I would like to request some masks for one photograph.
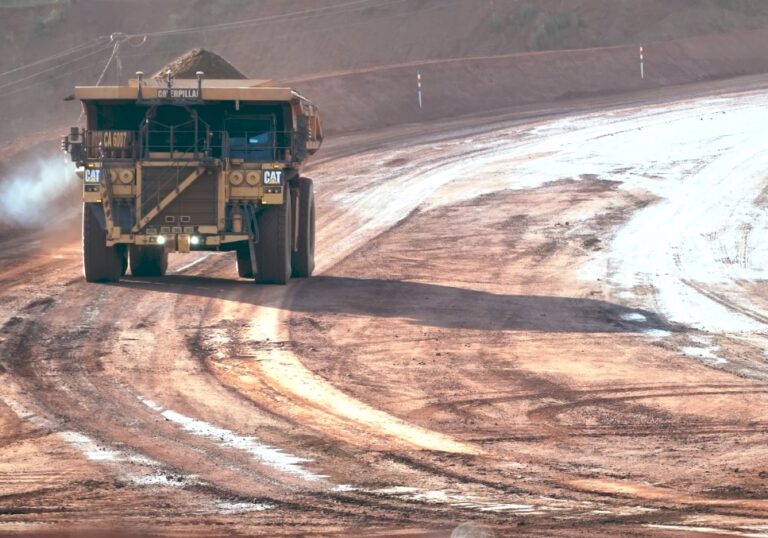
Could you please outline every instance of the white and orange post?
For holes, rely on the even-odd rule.
[[[420,71],[417,71],[417,88],[418,100],[419,108],[422,109],[423,107],[422,86],[421,74]]]
[[[641,79],[643,79],[643,81],[645,77],[644,60],[644,48],[643,44],[640,44],[640,50],[639,48],[640,56],[640,69]]]

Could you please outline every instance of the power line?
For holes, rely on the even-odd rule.
[[[93,65],[89,65],[75,70],[69,70],[59,75],[55,76],[14,89],[9,92],[3,92],[0,97],[4,98],[11,95],[25,91],[42,83],[62,78],[70,74],[82,71],[94,67]],[[146,41],[146,37],[136,45],[131,44],[130,40],[135,38],[125,36],[119,33],[115,33],[109,36],[110,42],[121,43],[128,42],[131,47],[136,48],[141,47]],[[103,70],[98,78],[96,85],[100,85],[107,70],[113,59],[119,59],[119,50],[116,51],[113,45],[113,51]],[[25,79],[18,79],[0,87],[0,88],[20,82]],[[90,55],[84,55],[67,63],[74,63]],[[28,79],[34,77],[44,72],[40,72],[25,78]],[[62,64],[55,67],[60,67],[68,64]],[[118,71],[118,79],[120,74]]]
[[[54,80],[58,80],[71,75],[90,69],[94,69],[96,66],[91,64],[75,69],[71,69],[57,75],[23,86],[19,88],[15,88],[10,91],[0,93],[0,99],[4,99],[13,95],[25,92],[32,88],[45,83],[49,83]]]
[[[96,82],[96,86],[100,85],[109,67],[113,60],[118,56],[119,52],[119,47],[121,42],[119,38],[118,39],[114,39],[115,43],[113,47],[113,50]],[[118,66],[118,78],[120,68]],[[114,34],[111,37],[112,40],[114,38]]]
[[[62,64],[58,64],[54,66],[32,74],[22,78],[17,79],[7,83],[0,85],[0,89],[5,88],[36,77],[50,71],[56,70],[81,60],[103,52],[105,49],[98,49],[98,50],[90,52],[86,54]]]
[[[74,51],[86,49],[105,39],[109,39],[107,44],[113,44],[113,51],[98,79],[96,86],[101,83],[113,59],[119,59],[120,51],[114,49],[115,45],[127,42],[134,48],[144,45],[147,41],[148,36],[166,35],[171,36],[177,34],[230,28],[235,25],[239,26],[273,21],[283,18],[303,18],[296,16],[301,14],[306,15],[303,19],[325,14],[330,10],[336,10],[335,13],[354,11],[375,6],[365,5],[374,0],[358,0],[320,8],[310,9],[286,14],[263,17],[242,21],[168,31],[143,34],[124,34],[117,32],[109,36],[104,36],[55,55],[12,70],[14,71],[70,54]],[[45,73],[77,62],[105,50],[100,49],[69,61],[38,72],[23,78],[0,85],[0,89],[20,83]],[[304,31],[301,33],[318,33],[341,27],[355,26],[369,22],[369,20],[350,23],[338,24]],[[460,4],[462,0],[458,0],[431,7],[421,11],[429,11],[440,10]],[[40,81],[13,90],[2,95],[7,96],[15,94],[38,85],[45,81]],[[403,14],[388,14],[375,16],[371,19],[395,18]],[[386,6],[406,2],[410,0],[392,0],[382,5]],[[153,51],[153,53],[174,52],[183,52],[183,49]],[[133,45],[129,40],[141,38],[139,44]],[[340,8],[347,8],[351,6],[357,6],[356,8],[339,11]],[[63,78],[67,73],[52,78],[56,79]],[[136,56],[136,53],[128,53],[123,56]],[[382,7],[381,2],[374,7]],[[81,71],[86,68],[76,70]]]
[[[0,73],[0,77],[1,77],[18,72],[40,64],[47,63],[54,60],[62,58],[97,45],[101,41],[108,38],[106,36],[102,36],[93,40],[60,52],[54,55],[23,65],[2,73]]]
[[[138,38],[144,39],[137,47],[145,43],[148,36],[169,36],[204,31],[216,31],[288,19],[305,18],[331,13],[339,13],[372,7],[370,3],[376,0],[356,0],[322,7],[303,10],[287,13],[232,22],[195,27],[138,34],[129,34],[115,33],[109,36],[109,44],[113,44],[116,35],[122,36],[127,40]],[[0,74],[0,77],[61,58],[89,48],[98,45],[100,41],[108,38],[103,36],[56,54],[16,68]],[[100,51],[95,51],[63,64],[59,64],[22,78],[0,85],[0,89],[28,80],[37,76],[88,57]],[[405,2],[410,0],[389,0],[384,5],[390,5]],[[341,9],[353,6],[358,6],[349,10]],[[383,5],[379,3],[376,7]]]

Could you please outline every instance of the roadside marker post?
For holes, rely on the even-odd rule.
[[[417,71],[417,88],[418,100],[419,108],[422,109],[423,107],[422,90],[422,86],[421,75],[420,71]]]
[[[644,48],[643,44],[640,44],[640,69],[641,79],[645,79],[644,72]]]

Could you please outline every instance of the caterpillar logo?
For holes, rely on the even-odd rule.
[[[157,97],[160,99],[176,99],[180,100],[191,99],[200,99],[200,93],[198,89],[194,88],[173,88],[169,89],[157,89]]]
[[[100,179],[100,175],[101,169],[87,169],[87,167],[84,171],[84,182],[89,183],[99,183]]]
[[[265,171],[263,181],[264,185],[282,185],[282,177],[283,171]]]

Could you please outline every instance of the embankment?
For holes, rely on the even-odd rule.
[[[639,46],[628,46],[502,55],[417,62],[291,78],[279,82],[291,85],[317,102],[323,114],[327,132],[351,131],[481,112],[513,106],[553,101],[565,98],[607,94],[691,83],[705,80],[757,74],[768,72],[768,29],[758,30],[645,44],[645,80],[640,77]],[[424,107],[420,110],[417,103],[416,72],[421,72],[424,89]]]

